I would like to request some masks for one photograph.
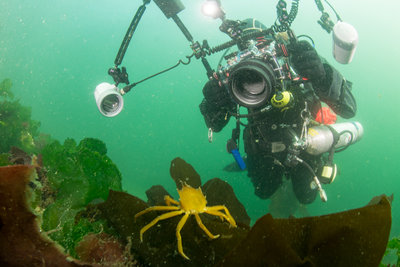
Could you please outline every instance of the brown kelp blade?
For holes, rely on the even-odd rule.
[[[197,188],[201,186],[201,181],[200,176],[195,170],[192,166],[182,159],[178,157],[171,161],[170,172],[170,174],[172,178],[175,182],[178,189],[182,189],[182,184],[186,184],[194,188]]]
[[[29,197],[29,182],[34,171],[34,167],[24,165],[0,167],[0,266],[80,266],[79,264],[67,260],[67,256],[63,254],[55,243],[40,233],[36,217],[31,211],[27,202],[27,197]]]
[[[227,255],[220,265],[225,266],[378,266],[385,251],[389,236],[391,225],[391,205],[387,196],[381,196],[368,205],[364,207],[343,212],[320,216],[303,218],[275,219],[268,213],[257,221],[245,239],[233,250]]]

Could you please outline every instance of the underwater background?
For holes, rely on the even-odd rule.
[[[195,60],[188,66],[182,66],[139,85],[124,97],[125,105],[121,114],[113,118],[103,117],[97,109],[93,94],[95,86],[104,81],[113,83],[106,71],[112,66],[125,32],[142,1],[68,0],[49,1],[3,0],[0,4],[0,80],[8,78],[12,79],[14,95],[25,105],[32,107],[32,119],[42,122],[40,130],[63,142],[67,138],[82,139],[86,137],[99,138],[107,144],[108,154],[121,171],[124,190],[145,199],[145,191],[153,185],[161,184],[170,192],[175,192],[175,184],[170,180],[169,168],[171,160],[178,156],[190,163],[202,177],[203,183],[211,178],[218,177],[228,182],[244,205],[253,222],[268,211],[269,200],[258,199],[253,192],[253,187],[245,172],[239,173],[224,172],[223,168],[234,160],[225,150],[226,141],[230,138],[233,121],[220,133],[214,135],[214,142],[210,144],[207,138],[207,129],[198,107],[202,99],[202,88],[207,79],[201,62]],[[333,184],[324,187],[328,195],[328,203],[323,203],[318,199],[306,208],[311,215],[320,215],[364,206],[373,196],[394,193],[392,236],[400,235],[400,178],[398,167],[400,143],[398,137],[400,114],[398,109],[400,95],[396,74],[400,57],[400,39],[395,28],[400,22],[398,15],[400,2],[395,0],[372,1],[352,0],[330,0],[344,21],[352,24],[358,30],[359,42],[353,62],[347,66],[335,62],[331,54],[332,38],[317,23],[320,13],[312,0],[302,0],[298,15],[292,26],[296,34],[308,34],[314,39],[318,52],[337,68],[349,80],[353,82],[353,93],[358,103],[358,112],[354,120],[360,121],[364,127],[364,139],[335,156],[341,174]],[[192,53],[188,42],[173,21],[167,19],[155,4],[150,3],[126,53],[122,66],[126,66],[132,83],[173,65]],[[220,22],[203,16],[200,12],[202,1],[182,1],[186,7],[179,15],[197,41],[207,39],[212,47],[229,40],[218,29]],[[274,24],[276,16],[275,1],[254,0],[250,1],[227,0],[222,3],[229,19],[257,18],[267,26]],[[208,58],[214,68],[221,55],[217,54]]]

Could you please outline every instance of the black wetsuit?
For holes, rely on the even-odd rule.
[[[294,105],[285,111],[273,108],[269,111],[261,113],[248,119],[248,124],[245,128],[243,135],[245,150],[247,157],[247,166],[248,174],[255,188],[255,194],[262,199],[268,198],[281,186],[284,175],[292,181],[294,193],[300,202],[306,204],[313,202],[318,191],[310,188],[310,184],[313,178],[311,172],[303,165],[299,164],[291,166],[284,164],[287,157],[289,147],[293,140],[289,132],[293,130],[300,137],[304,120],[301,116],[307,102],[308,109],[313,117],[321,106],[320,100],[328,104],[336,114],[344,118],[352,118],[356,112],[356,103],[351,92],[351,83],[347,82],[338,71],[323,61],[326,76],[314,83],[306,82],[304,86],[293,85],[289,88],[294,97]],[[207,127],[218,133],[225,127],[229,120],[231,112],[236,112],[236,105],[231,98],[225,87],[221,87],[213,80],[206,83],[203,89],[203,93],[205,97],[200,105],[201,112],[205,119]],[[312,156],[303,152],[298,156],[305,161],[317,172],[322,164],[322,156]],[[257,109],[249,109],[249,113],[257,112]]]

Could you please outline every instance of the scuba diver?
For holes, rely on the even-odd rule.
[[[312,153],[300,148],[299,140],[310,132],[308,127],[317,124],[316,116],[321,124],[334,123],[327,121],[332,114],[321,106],[321,101],[327,104],[336,114],[346,119],[354,117],[357,109],[356,102],[351,92],[351,84],[338,71],[319,56],[312,44],[304,40],[292,42],[286,33],[271,34],[275,36],[267,35],[241,44],[240,51],[246,46],[261,51],[265,46],[269,52],[261,53],[238,63],[228,70],[222,70],[229,78],[229,82],[225,82],[218,77],[211,78],[205,85],[203,89],[204,98],[199,106],[201,113],[210,132],[220,132],[228,123],[231,117],[236,117],[236,128],[232,132],[232,136],[227,145],[228,152],[233,153],[237,151],[241,124],[245,126],[243,134],[244,148],[247,155],[247,163],[242,162],[241,169],[247,168],[248,174],[255,189],[255,194],[262,199],[269,199],[283,183],[284,177],[291,180],[294,193],[300,203],[308,204],[314,201],[318,192],[318,183],[331,183],[336,175],[336,166],[333,162],[334,143],[330,145],[328,158],[319,153]],[[266,30],[266,26],[254,19],[247,19],[240,22],[238,28],[242,34]],[[274,42],[278,39],[285,44],[276,54],[283,53],[284,62],[276,66],[276,58],[269,47],[281,47]],[[283,75],[282,72],[291,78],[290,81],[275,82],[271,77]],[[239,104],[247,108],[247,115],[239,116]],[[265,100],[259,101],[259,97],[268,86],[270,88]],[[247,124],[241,122],[241,118],[247,119]],[[335,130],[331,129],[333,133],[339,134]],[[277,66],[284,66],[280,70]],[[265,65],[264,62],[273,62]]]
[[[246,169],[255,189],[255,194],[264,199],[269,198],[283,183],[283,176],[291,180],[294,193],[301,204],[307,204],[313,202],[318,191],[322,201],[327,201],[327,196],[320,183],[330,183],[336,178],[337,168],[333,161],[334,154],[345,149],[350,145],[360,140],[363,134],[362,125],[358,122],[335,123],[336,114],[346,119],[354,117],[357,109],[355,100],[351,92],[351,84],[341,74],[316,52],[312,38],[305,35],[296,36],[290,27],[297,15],[299,0],[293,0],[289,11],[285,0],[277,0],[277,18],[272,26],[268,28],[257,20],[251,19],[241,21],[227,19],[220,0],[205,0],[202,10],[205,15],[223,21],[218,30],[230,36],[230,41],[211,47],[207,40],[196,41],[178,15],[185,8],[180,0],[153,0],[167,18],[173,20],[189,42],[192,54],[170,67],[137,81],[129,82],[127,69],[120,66],[131,39],[143,15],[150,0],[143,0],[143,4],[139,7],[130,24],[116,56],[113,67],[109,68],[108,73],[114,81],[114,85],[104,81],[96,87],[94,95],[98,109],[103,116],[114,117],[122,111],[124,105],[123,97],[139,84],[182,65],[189,65],[194,59],[200,60],[205,69],[208,80],[203,89],[204,98],[199,107],[209,131],[207,136],[212,143],[213,132],[220,132],[228,123],[231,117],[236,118],[236,128],[232,130],[232,138],[227,141],[227,149],[233,156],[240,169]],[[331,20],[329,14],[325,11],[321,0],[314,0],[321,13],[319,23],[323,29],[332,34],[333,44],[333,56],[338,63],[347,64],[351,62],[358,42],[358,34],[354,27],[342,20],[332,6],[328,3],[337,18],[336,24]],[[225,51],[216,69],[212,68],[207,58],[213,54]],[[239,153],[240,126],[244,126],[243,137],[247,163]],[[230,49],[237,45],[237,51],[229,53]],[[244,108],[248,109],[246,114],[241,113]],[[119,84],[127,84],[123,88],[119,88]],[[328,107],[322,107],[321,102],[325,103]],[[227,64],[220,64],[224,58]],[[308,38],[311,42],[305,41],[303,37]]]

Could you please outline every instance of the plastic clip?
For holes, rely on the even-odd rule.
[[[208,139],[209,143],[212,143],[213,139],[213,132],[212,128],[209,128],[208,131]]]

